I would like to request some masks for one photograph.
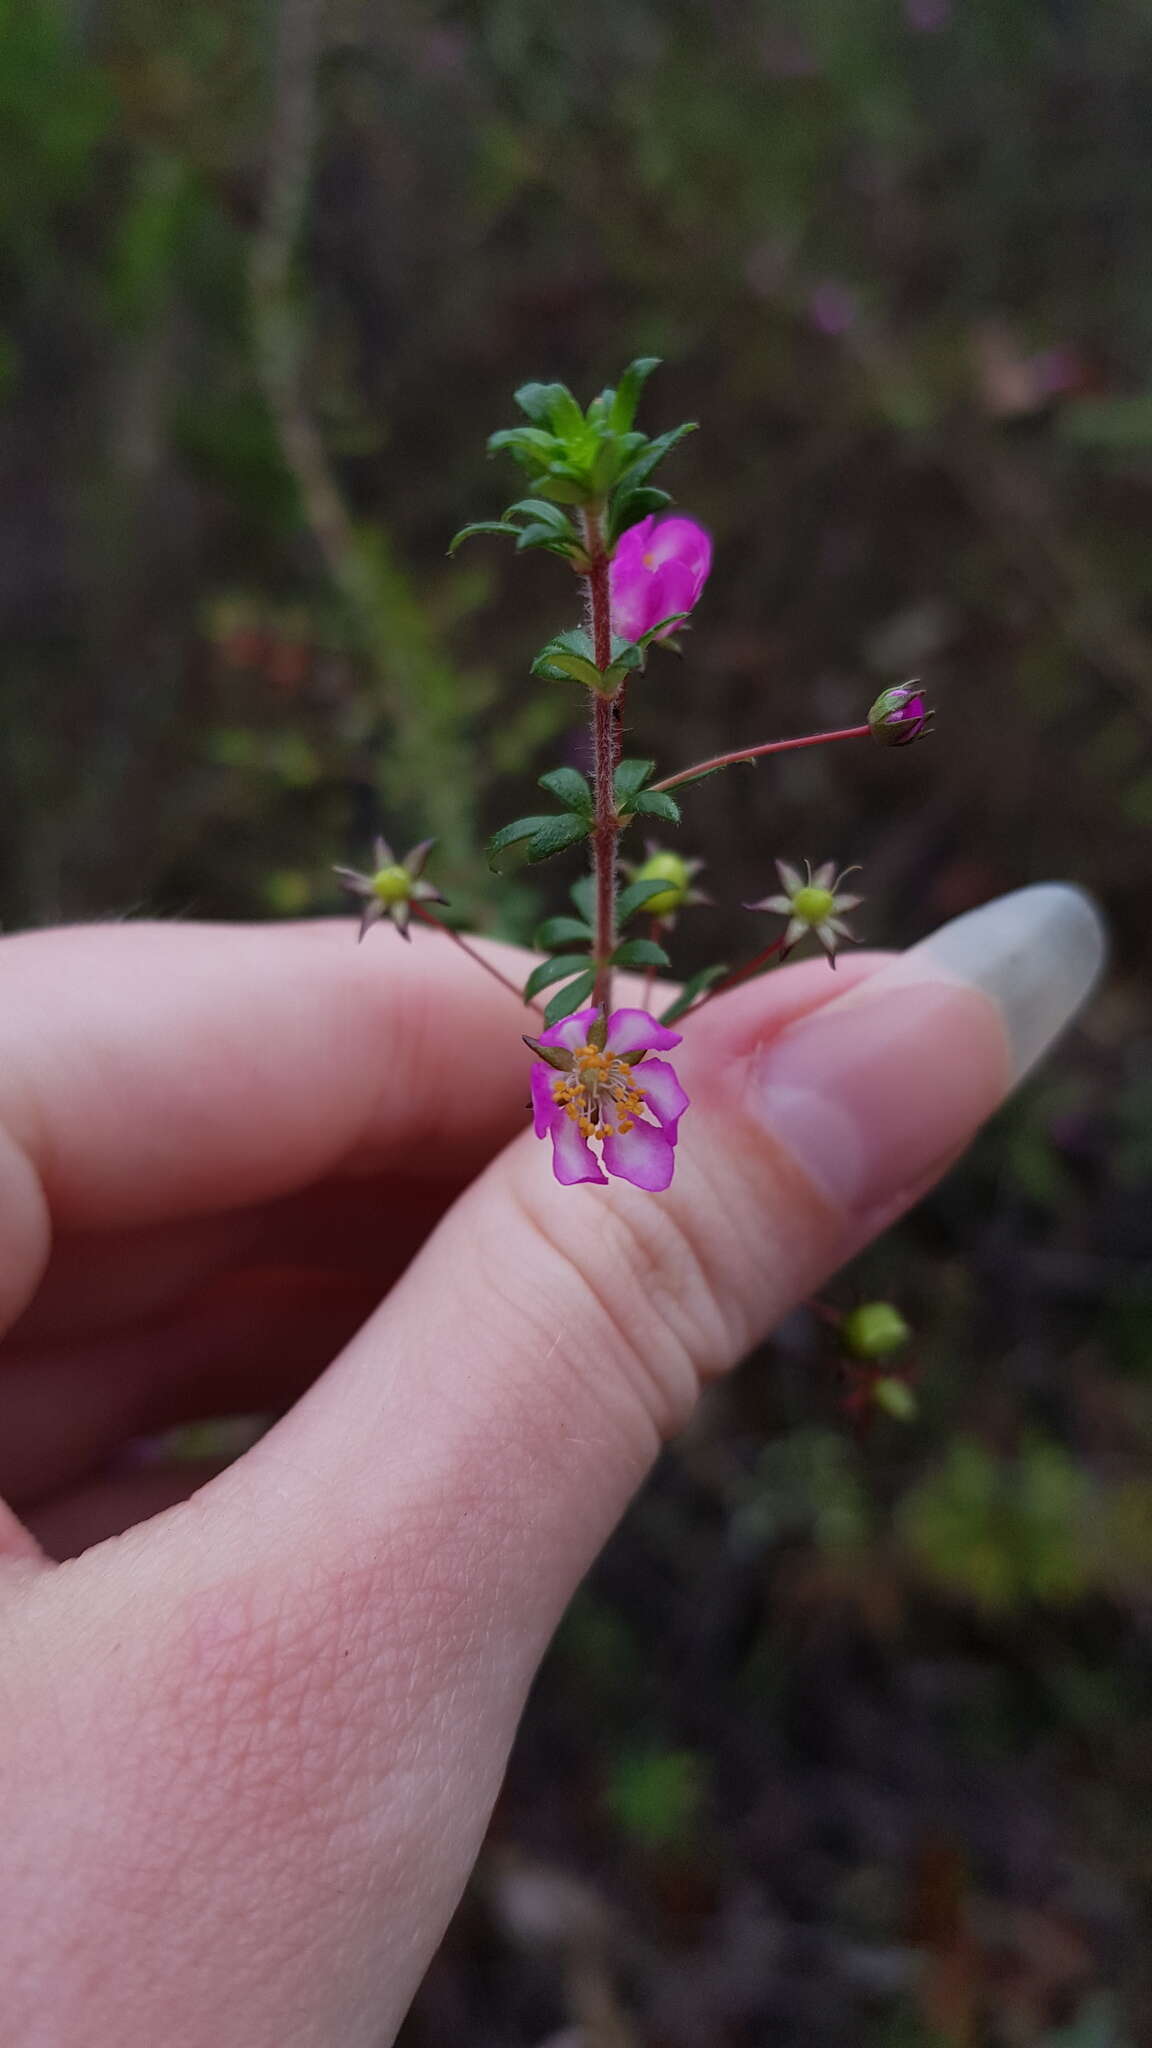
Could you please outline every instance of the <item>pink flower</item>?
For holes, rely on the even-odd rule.
[[[603,1046],[595,1044],[592,1033],[600,1011],[590,1008],[564,1019],[528,1043],[545,1054],[533,1067],[531,1080],[536,1135],[552,1137],[554,1174],[564,1186],[585,1182],[605,1184],[610,1173],[652,1193],[666,1189],[672,1179],[678,1122],[689,1101],[669,1063],[646,1055],[678,1045],[682,1038],[641,1009],[619,1009],[610,1017]],[[590,1138],[601,1146],[599,1162],[591,1149]]]
[[[654,514],[623,532],[611,565],[611,598],[613,631],[634,642],[667,619],[690,612],[698,601],[711,566],[712,549],[709,534],[689,517],[673,516],[659,521]]]

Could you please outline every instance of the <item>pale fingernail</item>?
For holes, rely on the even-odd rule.
[[[820,1190],[841,1208],[859,1214],[889,1202],[957,1150],[1050,1046],[1084,1002],[1099,976],[1105,953],[1104,924],[1090,899],[1074,887],[1048,883],[1008,895],[949,923],[836,1001],[788,1028],[752,1058],[746,1073],[745,1106],[794,1156]]]

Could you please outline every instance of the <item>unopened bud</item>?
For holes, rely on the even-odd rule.
[[[669,887],[649,896],[643,906],[644,915],[660,918],[674,913],[683,906],[693,879],[690,864],[680,855],[670,851],[653,854],[635,869],[634,880],[638,882],[651,881],[666,881]]]
[[[884,746],[901,746],[916,741],[930,726],[933,715],[927,704],[925,692],[919,682],[914,679],[909,682],[891,687],[882,692],[872,705],[868,715],[868,724],[873,738]]]
[[[864,1361],[875,1361],[888,1357],[902,1348],[910,1339],[911,1331],[904,1318],[893,1304],[881,1300],[861,1305],[845,1314],[840,1324],[839,1335],[842,1343],[851,1356]]]
[[[919,1411],[916,1395],[905,1380],[891,1375],[882,1375],[877,1377],[872,1386],[871,1395],[873,1405],[893,1420],[900,1422],[910,1422],[915,1420]]]

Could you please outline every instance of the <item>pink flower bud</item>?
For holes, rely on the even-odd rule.
[[[679,515],[658,520],[654,514],[623,532],[611,565],[612,622],[615,633],[635,642],[668,619],[690,612],[698,601],[711,566],[712,549],[709,534],[693,520]],[[665,638],[675,629],[671,626],[657,637]]]
[[[868,722],[873,738],[883,745],[896,746],[908,744],[920,737],[930,728],[933,715],[927,704],[925,692],[917,680],[889,688],[880,694],[869,711]]]

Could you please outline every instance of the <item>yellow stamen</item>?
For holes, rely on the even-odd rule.
[[[552,1090],[554,1100],[577,1125],[585,1137],[605,1138],[623,1134],[630,1130],[644,1108],[644,1097],[633,1081],[633,1070],[626,1061],[604,1049],[587,1045],[575,1051],[572,1072],[556,1078]]]

